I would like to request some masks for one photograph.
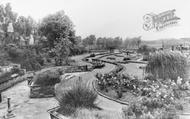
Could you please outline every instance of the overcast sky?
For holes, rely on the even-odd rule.
[[[95,34],[98,38],[100,36],[113,37],[120,36],[124,38],[129,37],[142,36],[142,40],[153,40],[165,38],[175,38],[190,37],[190,13],[189,15],[190,7],[190,0],[0,0],[0,3],[10,2],[12,6],[13,10],[21,15],[28,16],[28,15],[32,16],[36,21],[51,13],[55,13],[55,12],[60,10],[64,10],[65,12],[70,18],[73,22],[75,26],[76,34],[85,37],[91,34]],[[153,13],[157,14],[169,10],[173,10],[171,9],[176,9],[176,15],[181,18],[177,26],[169,27],[159,32],[155,30],[148,31],[144,31],[142,27],[143,23],[143,16],[148,13]]]

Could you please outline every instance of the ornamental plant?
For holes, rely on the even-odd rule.
[[[82,109],[80,108],[87,109],[99,109],[95,103],[97,96],[96,92],[95,92],[82,81],[78,79],[72,86],[72,88],[65,93],[63,93],[61,97],[62,97],[60,101],[59,102],[60,109],[57,111],[63,114],[71,114],[75,113],[77,109]]]
[[[151,74],[155,77],[157,78],[166,79],[168,78],[176,81],[178,76],[184,78],[186,78],[187,74],[187,60],[185,56],[182,53],[174,51],[161,51],[154,53],[151,56],[150,54],[150,59],[148,63],[146,68],[146,72]]]

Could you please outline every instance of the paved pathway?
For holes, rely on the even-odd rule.
[[[58,104],[55,98],[48,98],[30,99],[29,96],[29,88],[26,81],[20,83],[13,87],[3,92],[3,101],[4,102],[0,103],[0,119],[1,119],[1,116],[5,114],[7,109],[6,104],[6,98],[9,96],[11,98],[11,102],[14,115],[15,113],[16,115],[16,117],[11,119],[50,119],[49,115],[47,112],[47,110],[57,106]],[[92,86],[92,81],[96,79],[95,78],[94,75],[99,72],[100,73],[105,73],[109,72],[115,68],[115,66],[111,64],[107,64],[106,62],[106,66],[102,69],[98,69],[91,71],[93,72],[81,74],[81,77],[86,81],[88,85]],[[98,101],[97,99],[98,106],[102,107],[103,109],[115,111],[121,111],[122,105],[113,101],[107,99],[100,96],[98,96]],[[81,61],[81,59],[85,56],[83,55],[84,56],[78,56],[73,58],[76,59],[82,64],[86,62]],[[190,119],[190,117],[188,116],[184,116],[179,119]]]
[[[28,86],[27,85],[27,81],[23,81],[25,82],[20,83],[13,87],[9,89],[4,92],[3,93],[3,101],[0,105],[0,117],[1,117],[6,114],[7,108],[6,99],[7,97],[11,98],[11,104],[13,111],[14,114],[16,114],[16,117],[12,119],[49,119],[49,114],[48,116],[47,110],[57,105],[57,101],[53,98],[48,98],[30,99],[29,96],[29,90],[30,90]]]

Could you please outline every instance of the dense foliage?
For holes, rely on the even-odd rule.
[[[127,112],[128,115],[133,115],[137,116],[146,114],[151,111],[151,114],[158,112],[161,114],[171,106],[173,106],[175,110],[182,110],[183,106],[177,101],[188,95],[184,92],[190,89],[190,85],[189,81],[184,81],[183,79],[179,78],[176,82],[173,80],[167,79],[169,80],[158,80],[151,76],[148,76],[143,79],[139,79],[135,77],[132,77],[128,75],[127,76],[123,75],[119,75],[115,73],[111,73],[107,74],[97,74],[96,76],[98,79],[98,87],[101,91],[109,93],[111,90],[116,92],[117,94],[117,98],[123,99],[125,95],[124,94],[128,91],[127,95],[130,91],[135,97],[132,99],[128,100],[131,104]],[[137,100],[134,102],[132,101]]]
[[[151,55],[150,54],[150,58],[146,68],[146,72],[153,74],[155,77],[165,79],[169,78],[175,80],[176,80],[178,76],[183,77],[181,78],[186,78],[187,72],[187,60],[185,56],[179,52],[169,51],[168,52],[164,51],[159,51],[161,52],[157,52]]]
[[[43,65],[44,67],[44,62],[45,62],[42,56],[39,55],[41,54],[36,54],[36,50],[33,48],[32,47],[28,48],[22,48],[14,44],[10,44],[6,46],[6,51],[9,57],[9,59],[11,62],[21,64],[21,67],[27,70],[27,71],[30,70],[28,71],[34,70],[38,70],[42,68]]]
[[[58,71],[60,70],[54,69],[48,69],[50,70],[42,71],[36,75],[35,76],[33,80],[33,84],[39,86],[43,86],[41,87],[46,86],[54,86],[55,84],[60,82],[60,78],[61,72]]]

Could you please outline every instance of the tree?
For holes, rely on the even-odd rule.
[[[96,44],[97,48],[99,49],[103,49],[104,47],[103,38],[99,37],[98,39],[97,37]]]
[[[139,49],[141,42],[141,36],[140,36],[136,38],[136,43]]]
[[[95,35],[89,35],[91,36],[87,36],[84,40],[83,38],[83,45],[85,46],[89,46],[94,44],[96,40],[96,39]]]
[[[149,55],[149,53],[157,51],[155,50],[157,49],[146,45],[141,45],[137,51],[137,52],[142,54],[145,55]]]
[[[7,42],[8,40],[8,42],[13,40],[14,38],[13,33],[9,33],[7,32],[8,30],[8,25],[10,29],[11,26],[11,29],[15,30],[12,28],[14,28],[14,24],[17,18],[17,13],[16,13],[12,11],[12,7],[11,7],[10,3],[8,3],[4,6],[5,5],[0,5],[0,23],[1,33],[3,33],[2,37],[3,36],[1,39],[5,40]]]
[[[96,38],[95,35],[89,35],[91,36],[87,36],[84,40],[83,38],[83,44],[84,46],[88,46],[88,48],[89,50],[93,48],[92,47],[95,43],[96,42]]]
[[[30,16],[27,18],[23,16],[19,16],[15,24],[15,31],[19,33],[20,35],[29,36],[34,30],[35,28],[36,30],[36,24],[35,20],[31,17]]]
[[[63,64],[63,60],[68,58],[69,53],[70,55],[70,50],[72,46],[75,42],[75,33],[73,29],[73,27],[74,27],[72,22],[67,15],[65,15],[64,11],[60,11],[48,16],[43,19],[41,25],[40,23],[39,33],[47,38],[45,42],[43,41],[46,45],[45,45],[48,50],[55,52],[56,56],[54,57],[56,62],[56,65],[61,65]]]
[[[66,38],[66,39],[71,41],[74,42],[73,39],[74,34],[75,36],[73,28],[74,27],[72,22],[67,15],[65,15],[64,11],[60,11],[54,14],[52,14],[48,16],[43,19],[41,25],[40,23],[39,31],[42,36],[46,36],[47,37],[48,47],[50,49],[55,48],[56,44],[57,44],[62,41],[61,40]]]
[[[118,37],[115,37],[113,41],[115,46],[115,48],[120,48],[122,44],[122,38]]]
[[[141,36],[137,37],[129,38],[126,38],[124,41],[124,47],[127,48],[131,49],[138,48],[140,47],[141,41]]]
[[[65,63],[67,63],[69,54],[70,54],[70,50],[71,42],[66,38],[64,39],[63,39],[55,46],[55,50],[56,58],[55,56],[56,66],[64,65],[63,64],[63,59]]]

